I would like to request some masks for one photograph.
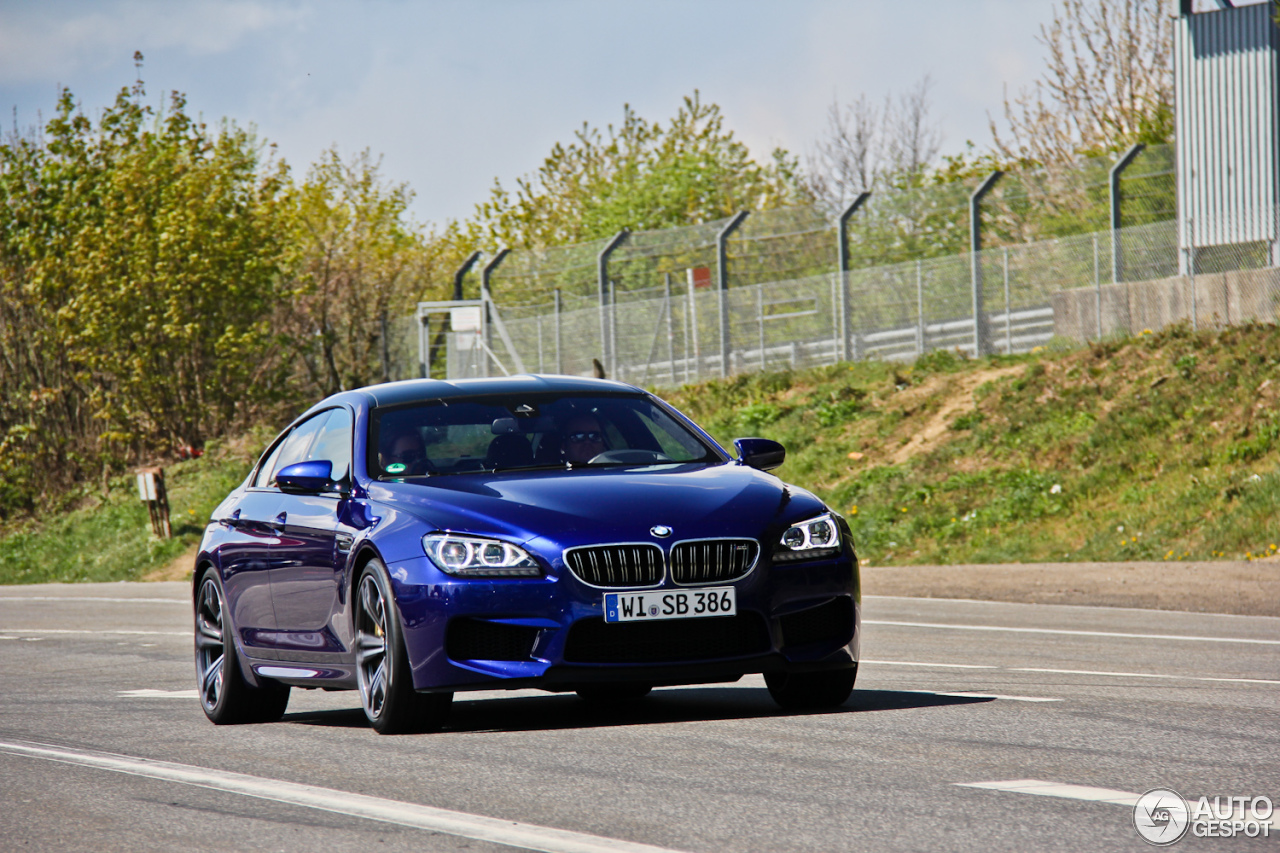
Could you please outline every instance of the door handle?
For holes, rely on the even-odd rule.
[[[286,524],[287,513],[283,511],[277,515],[271,524],[272,529],[278,532],[283,532]]]

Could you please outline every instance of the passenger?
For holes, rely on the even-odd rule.
[[[565,461],[572,463],[585,463],[607,450],[604,434],[598,419],[594,415],[584,414],[576,416],[569,420],[564,429],[564,441],[562,447],[562,454]]]

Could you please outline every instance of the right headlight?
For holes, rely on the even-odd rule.
[[[841,548],[839,528],[834,518],[829,512],[815,518],[793,525],[784,532],[774,552],[773,559],[780,562],[825,558],[838,554]]]
[[[529,554],[519,547],[499,540],[448,533],[435,533],[423,537],[423,547],[428,557],[443,571],[451,575],[477,577],[525,577],[542,575],[542,570]]]

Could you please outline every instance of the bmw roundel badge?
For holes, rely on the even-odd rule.
[[[650,531],[653,536],[660,538],[664,538],[670,535],[673,531],[670,527],[663,525],[657,525],[652,527]]]

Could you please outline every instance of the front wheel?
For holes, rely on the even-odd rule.
[[[810,673],[765,673],[766,685],[771,696],[778,705],[787,710],[814,710],[838,707],[847,701],[852,691],[856,676],[856,668]]]
[[[357,677],[363,709],[373,728],[380,734],[396,734],[440,729],[447,717],[453,693],[420,694],[415,691],[399,618],[383,564],[374,558],[364,567],[357,584],[356,609]]]
[[[225,601],[216,570],[210,567],[203,574],[195,604],[195,662],[198,688],[202,707],[207,717],[216,724],[226,724],[275,721],[284,715],[291,687],[263,678],[261,686],[255,687],[244,680],[230,627],[224,618]]]

